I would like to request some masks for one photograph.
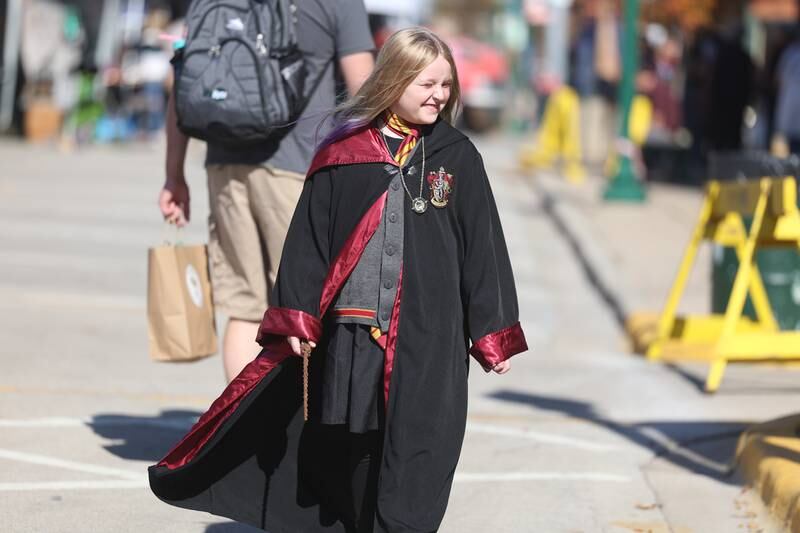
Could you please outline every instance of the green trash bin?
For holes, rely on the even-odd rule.
[[[800,255],[795,248],[775,248],[757,251],[756,260],[774,316],[781,330],[800,330]],[[714,245],[712,272],[712,313],[724,315],[738,267],[738,260],[734,249]],[[748,295],[743,315],[755,319],[755,310]]]
[[[781,330],[800,330],[800,255],[796,248],[769,248],[757,252],[756,259],[773,313]],[[710,155],[710,175],[717,179],[754,179],[764,176],[800,176],[800,157],[794,156],[783,159],[776,158],[765,152],[715,152]],[[711,306],[713,314],[721,314],[725,312],[738,266],[738,260],[734,249],[714,245],[712,265],[712,283]],[[745,316],[755,319],[755,310],[748,296],[744,311]],[[751,220],[746,216],[744,220],[746,228],[750,228]]]

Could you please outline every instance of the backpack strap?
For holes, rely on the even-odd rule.
[[[274,2],[271,7],[273,12],[272,21],[270,51],[271,57],[278,58],[283,57],[289,54],[297,48],[296,13],[297,8],[293,0],[266,0],[271,3]],[[251,4],[255,0],[250,0]]]

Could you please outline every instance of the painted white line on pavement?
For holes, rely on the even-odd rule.
[[[482,433],[504,436],[522,438],[549,444],[553,444],[576,448],[591,451],[601,452],[614,451],[619,449],[617,446],[595,443],[578,439],[524,429],[502,426],[468,422],[466,429],[471,432]]]
[[[77,471],[85,473],[110,476],[121,477],[127,480],[139,480],[142,473],[126,470],[106,467],[85,463],[64,460],[52,457],[4,449],[0,449],[0,459],[5,459],[22,462],[36,464]]]
[[[111,480],[89,481],[70,481],[48,482],[31,482],[9,483],[0,483],[0,492],[25,491],[56,491],[77,490],[137,489],[145,488],[150,486],[146,478],[137,480]]]
[[[589,481],[623,483],[631,482],[631,478],[624,476],[612,474],[599,473],[561,472],[516,472],[512,473],[455,473],[454,482],[482,482],[505,481]]]
[[[16,428],[39,427],[50,427],[54,428],[71,427],[84,427],[89,421],[76,418],[39,418],[37,419],[0,419],[0,428]]]
[[[60,308],[91,308],[108,310],[131,311],[138,311],[146,309],[146,299],[142,296],[134,296],[126,294],[105,294],[65,291],[49,289],[21,288],[3,284],[0,288],[0,293],[9,296],[0,301],[0,309],[19,309],[20,305],[25,306],[56,306]],[[69,264],[78,265],[78,267],[89,266],[93,267],[97,266],[97,258],[93,257],[91,262],[86,262],[83,258],[70,256],[51,257],[27,254],[22,252],[15,252],[7,258],[15,264],[26,267],[42,264],[62,264],[61,260],[66,260]],[[113,265],[119,265],[118,261],[114,260]],[[106,269],[107,265],[99,265]]]
[[[81,427],[89,426],[96,427],[142,426],[158,427],[181,430],[188,430],[197,421],[196,417],[175,418],[167,419],[153,419],[126,417],[106,417],[95,420],[91,419],[56,417],[28,419],[0,419],[0,428],[48,428]]]
[[[673,439],[656,429],[651,427],[645,427],[641,429],[642,434],[662,446],[669,454],[683,457],[693,463],[723,474],[729,473],[733,467],[731,464],[718,462],[708,458],[686,447],[678,441]]]
[[[165,419],[118,416],[120,417],[104,417],[100,419],[57,417],[51,417],[28,419],[0,419],[0,428],[54,428],[91,426],[98,427],[141,426],[156,427],[180,430],[188,430],[197,421],[196,417],[173,418]],[[469,422],[466,427],[467,431],[471,432],[526,439],[548,444],[558,445],[598,452],[616,451],[620,448],[613,445],[601,444],[573,438],[516,427]]]
[[[629,477],[611,474],[596,473],[522,472],[514,473],[456,473],[454,481],[458,483],[531,481],[575,481],[625,483],[632,481]],[[36,482],[0,483],[0,492],[91,490],[136,489],[148,488],[149,484],[147,479],[140,476],[140,479],[121,480]]]

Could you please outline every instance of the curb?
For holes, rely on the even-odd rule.
[[[743,476],[756,490],[771,513],[793,533],[800,533],[800,413],[753,426],[743,433],[738,442],[736,456],[738,467]]]
[[[629,307],[621,279],[607,252],[597,240],[591,227],[591,222],[575,203],[579,201],[569,195],[572,185],[566,184],[562,180],[544,172],[539,172],[531,183],[533,188],[542,198],[542,208],[549,219],[558,229],[562,237],[567,243],[578,261],[585,276],[613,315],[621,331],[625,332],[625,325],[629,311]]]

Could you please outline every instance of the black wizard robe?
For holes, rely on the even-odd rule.
[[[336,443],[325,438],[324,426],[313,423],[319,367],[326,352],[327,310],[354,268],[382,218],[394,161],[376,128],[364,128],[321,150],[315,157],[288,232],[272,306],[266,312],[258,336],[264,351],[235,378],[183,439],[160,462],[149,469],[151,490],[161,499],[173,505],[228,517],[273,532],[346,532],[347,527],[336,513],[321,503],[320,490],[345,491],[345,487],[325,486],[342,467]],[[374,531],[391,533],[429,533],[438,529],[444,515],[465,432],[469,354],[486,369],[528,349],[518,319],[518,304],[508,252],[482,159],[471,141],[443,120],[425,128],[425,197],[438,199],[422,216],[411,212],[409,197],[405,198],[403,257],[385,350],[384,379],[385,416]],[[289,335],[316,341],[319,345],[311,356],[311,422],[303,423],[301,359],[293,356],[285,339]],[[419,174],[405,178],[412,193],[418,192]],[[422,151],[417,149],[408,165],[421,166]]]

